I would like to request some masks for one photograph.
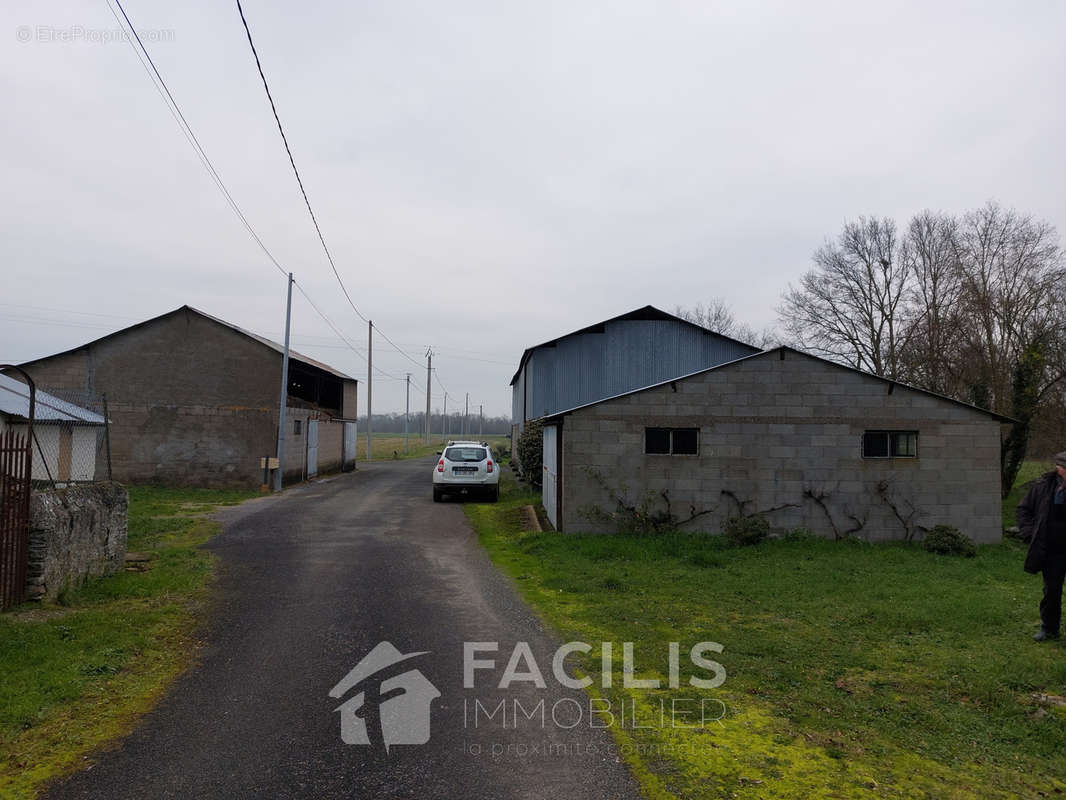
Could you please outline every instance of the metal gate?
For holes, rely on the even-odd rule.
[[[306,462],[307,466],[306,471],[307,478],[311,478],[317,475],[318,469],[318,420],[312,419],[307,420],[306,453]]]
[[[548,519],[554,527],[558,530],[557,485],[558,475],[557,452],[557,446],[558,428],[553,425],[546,425],[543,429],[543,467],[542,502]]]
[[[33,428],[35,408],[35,384],[20,368],[0,364],[0,370],[15,369],[23,375],[28,388],[26,410],[19,409],[20,417],[24,412],[27,422],[25,435],[10,429],[0,433],[0,608],[6,609],[21,603],[24,597],[28,563],[29,504],[31,483]]]
[[[342,469],[346,471],[354,469],[356,460],[357,424],[354,422],[345,422],[343,430],[343,442]]]

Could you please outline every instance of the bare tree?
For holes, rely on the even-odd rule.
[[[768,327],[758,331],[748,324],[737,321],[728,304],[724,299],[715,297],[705,305],[698,303],[691,307],[675,306],[674,315],[717,333],[752,345],[761,349],[770,349],[780,343],[780,337],[774,328]]]
[[[1055,229],[1049,224],[990,202],[958,219],[928,210],[915,216],[898,239],[893,221],[867,217],[846,225],[837,240],[828,242],[814,254],[815,267],[785,293],[779,312],[791,338],[811,351],[869,371],[964,400],[1017,419],[1002,448],[1003,489],[1008,491],[1026,454],[1034,419],[1049,403],[1063,403],[1066,378],[1066,267]]]
[[[801,346],[817,354],[861,368],[879,375],[896,378],[899,371],[899,354],[907,331],[902,305],[907,293],[908,270],[899,260],[896,224],[888,218],[860,217],[858,222],[847,222],[836,241],[827,241],[814,255],[815,268],[803,276],[798,287],[790,286],[779,309],[786,333]]]
[[[900,248],[900,260],[909,275],[903,317],[907,331],[901,350],[901,377],[908,382],[942,394],[950,394],[957,389],[959,367],[957,347],[963,322],[959,302],[962,291],[962,275],[958,255],[958,223],[951,216],[926,210],[915,216],[906,227]]]
[[[1013,368],[1023,353],[1039,340],[1057,351],[1051,340],[1060,338],[1063,327],[1066,275],[1055,229],[1049,224],[990,203],[963,216],[958,228],[959,263],[962,274],[961,310],[964,316],[962,351],[973,357],[968,376],[970,382],[987,390],[990,407],[1009,414]],[[1061,371],[1053,368],[1041,372],[1040,395],[1047,391],[1048,384],[1061,380]]]
[[[705,305],[698,303],[691,307],[675,306],[675,315],[714,332],[735,338],[735,334],[740,326],[725,300],[721,298],[713,298]]]

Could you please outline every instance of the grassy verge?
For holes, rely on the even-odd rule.
[[[130,490],[129,549],[153,554],[152,568],[142,573],[122,572],[61,594],[60,602],[25,607],[0,617],[0,797],[30,799],[45,782],[76,768],[90,751],[129,731],[139,715],[149,709],[195,653],[191,634],[205,598],[212,567],[212,556],[199,548],[219,527],[204,516],[220,504],[233,504],[251,495],[247,492],[136,487]]]
[[[377,460],[385,460],[424,457],[435,453],[443,447],[439,432],[433,434],[429,445],[424,444],[423,433],[411,431],[409,438],[409,453],[405,455],[405,440],[403,434],[385,433],[372,433],[372,459]],[[366,433],[358,433],[356,450],[358,462],[364,460],[366,455]],[[502,443],[506,444],[506,448],[509,452],[509,446],[505,437],[485,437],[484,441],[488,441],[498,449]],[[450,435],[450,439],[463,438],[456,435]]]
[[[910,545],[775,540],[749,548],[728,548],[716,537],[680,534],[651,538],[522,533],[520,506],[537,500],[506,481],[500,504],[465,507],[492,559],[516,580],[522,594],[566,641],[603,642],[634,642],[636,677],[667,680],[669,641],[681,642],[682,689],[624,689],[617,665],[613,688],[595,690],[618,709],[623,700],[647,729],[615,723],[612,732],[648,796],[656,798],[895,797],[977,798],[1030,796],[1066,791],[1061,757],[1066,747],[1066,710],[1033,698],[1039,693],[1066,695],[1066,644],[1037,645],[1028,638],[1038,620],[1039,579],[1021,572],[1023,549],[1015,543],[981,547],[973,560],[936,556]],[[696,690],[685,685],[688,647],[705,640],[723,643],[725,650],[714,658],[727,668],[727,681],[717,690]],[[671,699],[719,699],[728,710],[722,722],[689,729],[669,728]],[[594,657],[577,663],[600,685],[599,662]],[[665,702],[667,728],[659,727],[659,701]]]
[[[1016,507],[1023,498],[1027,490],[1027,485],[1031,482],[1052,469],[1050,462],[1036,461],[1025,461],[1019,471],[1011,491],[1003,501],[1003,524],[1005,528],[1014,526],[1016,522]]]

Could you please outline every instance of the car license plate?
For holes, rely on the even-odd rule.
[[[478,471],[477,467],[453,467],[453,474],[474,474]]]

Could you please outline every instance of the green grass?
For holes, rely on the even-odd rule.
[[[251,492],[134,487],[130,489],[128,550],[153,553],[153,568],[142,573],[123,572],[62,592],[59,603],[25,606],[0,618],[0,797],[31,799],[46,781],[77,768],[86,754],[128,731],[141,713],[150,709],[193,656],[195,649],[191,634],[205,602],[213,557],[199,548],[219,527],[203,515],[221,504],[232,504],[251,496]]]
[[[914,545],[776,539],[754,547],[730,548],[718,537],[676,533],[655,538],[522,532],[516,508],[538,500],[506,480],[500,504],[465,506],[489,554],[563,640],[581,640],[598,648],[601,641],[634,642],[638,677],[659,677],[666,686],[668,642],[681,642],[682,682],[690,646],[709,639],[725,646],[717,659],[729,673],[720,689],[624,689],[617,661],[613,688],[594,690],[614,705],[635,703],[640,725],[656,717],[659,700],[706,697],[721,700],[729,711],[721,723],[695,729],[612,727],[617,743],[649,797],[719,798],[868,797],[1007,798],[1065,791],[1066,709],[1039,709],[1033,693],[1066,694],[1066,643],[1039,645],[1029,639],[1038,621],[1039,579],[1021,571],[1024,549],[1016,543],[980,547],[973,559],[935,556]],[[600,685],[599,662],[594,658],[575,662]]]
[[[1027,484],[1044,474],[1052,469],[1051,462],[1035,461],[1025,461],[1019,471],[1011,491],[1003,501],[1003,524],[1005,528],[1012,527],[1016,524],[1016,507],[1023,498],[1027,490]]]
[[[442,441],[439,432],[432,434],[430,445],[424,445],[424,434],[412,431],[409,437],[409,454],[405,456],[404,435],[391,433],[372,433],[372,460],[385,460],[423,457],[434,454],[443,448]],[[365,461],[367,436],[364,431],[357,436],[357,461]],[[498,448],[502,443],[506,443],[506,449],[509,453],[509,444],[505,437],[489,437],[483,439]],[[449,439],[463,438],[457,435],[450,435]]]

